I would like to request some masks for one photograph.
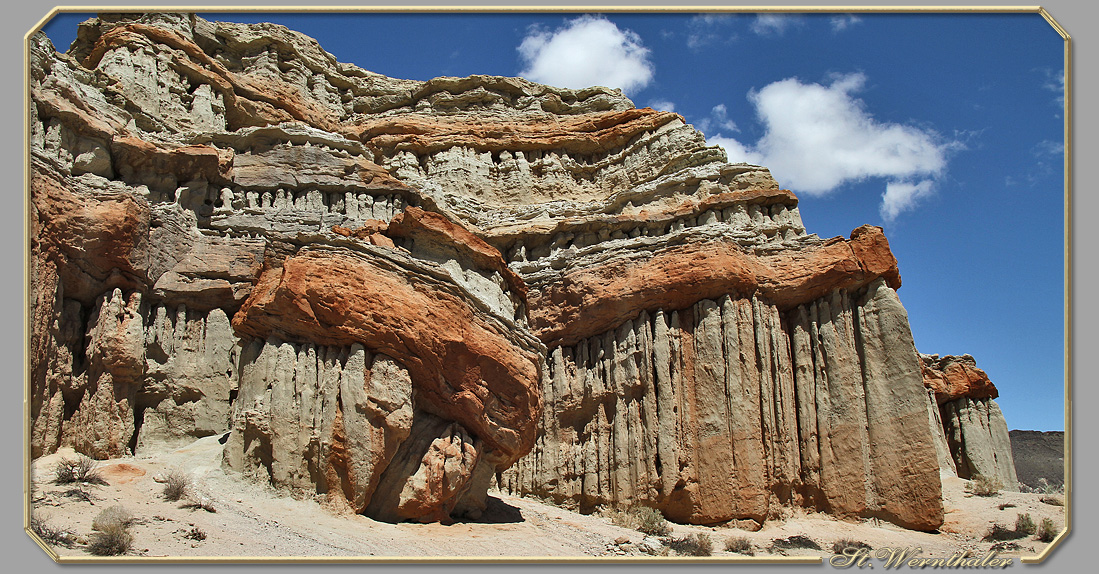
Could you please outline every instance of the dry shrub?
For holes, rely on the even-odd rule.
[[[689,535],[683,538],[672,538],[667,540],[667,545],[677,554],[683,556],[708,556],[712,555],[713,548],[712,541],[709,535],[704,533],[698,533]]]
[[[975,495],[985,497],[996,496],[1002,487],[998,480],[979,474],[977,474],[972,477],[969,489]]]
[[[803,535],[794,535],[784,539],[776,539],[772,541],[771,548],[782,550],[800,548],[821,550],[821,547],[814,541],[808,537]]]
[[[99,474],[98,463],[94,460],[84,455],[80,455],[75,459],[63,458],[54,465],[54,483],[59,484],[83,483],[102,484],[107,484]]]
[[[833,554],[843,555],[847,549],[851,548],[858,549],[872,550],[872,547],[868,544],[864,542],[848,539],[837,540],[832,546]]]
[[[659,511],[650,507],[642,506],[636,506],[625,510],[612,510],[604,514],[616,525],[656,536],[667,536],[671,531],[670,526]]]
[[[1058,535],[1058,530],[1053,521],[1049,518],[1043,518],[1037,529],[1037,540],[1044,542],[1050,542]]]
[[[725,546],[726,551],[750,556],[755,555],[750,541],[745,537],[731,537],[726,539]]]
[[[163,496],[170,501],[178,501],[184,498],[188,494],[190,487],[190,481],[188,476],[182,471],[178,469],[173,469],[166,475],[163,492]]]
[[[998,524],[993,524],[982,539],[984,541],[994,541],[1011,540],[1021,538],[1027,535],[1020,533],[1019,532],[1006,526]]]
[[[101,531],[114,525],[119,525],[124,528],[129,526],[134,520],[133,515],[124,507],[120,505],[115,505],[101,511],[95,518],[92,525],[93,530]]]
[[[207,536],[207,534],[196,526],[191,528],[191,530],[184,535],[184,538],[200,541],[205,540]]]
[[[1055,506],[1064,506],[1064,501],[1060,497],[1056,496],[1049,495],[1047,496],[1042,496],[1039,500],[1043,503]]]
[[[67,532],[59,528],[55,528],[44,519],[32,516],[28,525],[31,531],[33,532],[44,542],[55,545],[71,546],[72,542]]]
[[[1028,512],[1023,514],[1018,514],[1017,517],[1015,527],[1015,531],[1023,535],[1030,535],[1034,534],[1036,530],[1036,526],[1032,518]]]
[[[102,556],[111,556],[124,554],[129,550],[132,543],[132,536],[124,525],[119,523],[113,523],[94,533],[89,537],[88,550],[91,554]]]

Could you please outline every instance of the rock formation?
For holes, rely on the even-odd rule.
[[[1047,431],[1011,430],[1009,434],[1013,459],[1020,483],[1032,488],[1041,489],[1045,484],[1054,488],[1065,485],[1065,464],[1064,431]]]
[[[822,239],[805,231],[794,194],[780,189],[764,167],[733,163],[676,114],[637,108],[617,90],[566,90],[500,77],[437,78],[426,82],[392,79],[337,61],[313,40],[279,26],[214,23],[186,14],[104,16],[85,22],[68,54],[57,54],[41,34],[31,39],[32,449],[35,457],[67,444],[96,457],[177,446],[196,437],[226,432],[225,465],[277,486],[322,494],[328,501],[383,520],[435,521],[479,514],[490,485],[580,509],[645,503],[682,522],[758,525],[784,505],[804,505],[843,516],[879,517],[910,528],[934,530],[943,520],[939,474],[939,439],[904,308],[897,296],[899,269],[880,227],[862,226],[846,238]],[[963,430],[949,445],[954,459],[982,469],[978,441]],[[944,412],[951,421],[992,415],[969,406]]]
[[[985,372],[977,368],[973,356],[929,355],[921,354],[923,379],[933,410],[932,431],[938,435],[937,448],[941,467],[967,479],[979,475],[995,480],[1006,490],[1018,490],[1019,483],[1012,454],[1012,446],[1005,419],[994,399],[998,396],[998,391]]]

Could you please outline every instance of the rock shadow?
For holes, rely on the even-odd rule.
[[[525,521],[519,508],[506,503],[498,498],[490,495],[486,499],[486,507],[480,518],[472,520],[467,519],[468,522],[493,524],[510,523],[517,523]]]

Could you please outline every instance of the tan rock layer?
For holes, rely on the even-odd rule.
[[[521,347],[507,328],[477,312],[461,294],[436,278],[346,249],[306,248],[284,261],[281,268],[265,269],[248,300],[232,320],[237,333],[262,339],[274,335],[290,341],[322,341],[335,345],[360,344],[394,358],[410,371],[418,392],[437,414],[459,422],[493,448],[514,459],[528,451],[536,434],[536,419],[541,407],[539,387],[538,355]]]
[[[727,293],[736,293],[746,296],[757,293],[784,310],[819,298],[835,289],[857,289],[882,276],[893,289],[900,287],[900,274],[881,228],[865,225],[854,231],[849,242],[837,237],[818,247],[755,255],[728,241],[667,246],[653,253],[613,259],[603,265],[566,271],[554,283],[531,290],[529,295],[530,325],[546,345],[571,344],[591,334],[603,332],[647,309],[683,309],[702,299],[713,299]]]
[[[495,120],[486,116],[469,115],[452,117],[422,114],[404,114],[394,117],[356,119],[354,124],[343,128],[341,133],[360,141],[369,148],[390,153],[397,151],[410,151],[418,155],[434,153],[454,147],[467,147],[480,151],[521,151],[561,149],[578,154],[604,153],[627,144],[634,137],[682,117],[672,112],[661,112],[648,108],[598,112],[574,116],[560,116],[549,122],[544,115],[521,119]]]
[[[878,279],[859,298],[840,290],[786,312],[759,298],[724,297],[703,300],[681,311],[643,312],[617,328],[552,350],[543,382],[546,405],[543,430],[532,452],[504,474],[502,486],[513,492],[539,495],[587,512],[601,505],[624,506],[643,504],[659,508],[672,520],[705,524],[745,519],[761,522],[780,504],[804,505],[845,516],[877,516],[914,529],[935,530],[943,521],[938,466],[915,352],[905,314],[893,290]]]
[[[286,82],[234,73],[208,55],[196,44],[171,30],[139,23],[127,23],[115,27],[98,38],[90,53],[81,64],[93,70],[107,52],[118,47],[139,47],[151,44],[160,44],[168,48],[180,51],[186,57],[178,57],[174,60],[183,74],[199,82],[209,84],[224,95],[230,130],[251,125],[266,125],[297,120],[330,131],[336,131],[338,119],[328,110],[315,104],[313,98],[306,98]]]

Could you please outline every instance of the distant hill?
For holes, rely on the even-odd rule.
[[[1040,478],[1045,478],[1049,484],[1059,485],[1064,483],[1064,431],[1047,431],[1011,430],[1009,433],[1014,461],[1019,481],[1031,487],[1038,487]]]

